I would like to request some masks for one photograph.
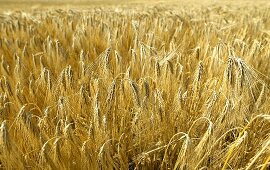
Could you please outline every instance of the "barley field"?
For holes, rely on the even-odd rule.
[[[270,2],[261,0],[255,2],[250,0],[230,1],[151,1],[135,0],[126,2],[117,0],[103,1],[82,0],[78,1],[0,1],[0,169],[57,169],[124,170],[131,169],[215,170],[254,170],[258,169],[265,170],[270,169]]]

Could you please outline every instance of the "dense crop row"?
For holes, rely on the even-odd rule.
[[[270,69],[270,10],[266,7],[249,7],[211,6],[199,8],[170,7],[144,7],[139,5],[133,6],[93,8],[85,10],[43,10],[2,12],[0,16],[0,119],[1,123],[0,140],[0,158],[1,166],[10,169],[45,169],[126,169],[130,168],[145,169],[235,169],[244,168],[249,169],[266,168],[270,159],[270,116],[269,81]]]

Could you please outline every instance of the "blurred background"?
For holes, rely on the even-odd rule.
[[[56,8],[69,8],[86,7],[100,6],[100,5],[104,6],[111,5],[115,6],[122,5],[145,5],[149,4],[154,5],[160,4],[159,5],[163,4],[167,6],[171,6],[175,7],[180,6],[194,6],[198,5],[202,6],[206,6],[210,4],[219,5],[217,4],[228,5],[249,5],[253,6],[257,5],[258,6],[263,5],[270,4],[270,0],[0,0],[0,10],[3,11],[14,10],[18,9],[23,10],[41,9]]]

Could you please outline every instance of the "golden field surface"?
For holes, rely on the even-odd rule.
[[[138,0],[125,2],[113,0],[107,1],[41,1],[0,1],[0,169],[100,169],[104,170],[123,169],[172,169],[187,170],[246,169],[270,169],[270,34],[270,4],[263,0],[254,2],[249,0],[233,1],[163,1],[155,2],[151,0],[146,2]]]

